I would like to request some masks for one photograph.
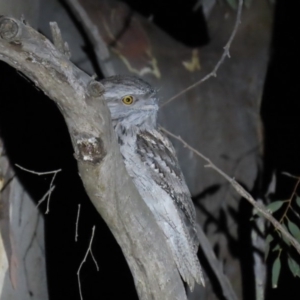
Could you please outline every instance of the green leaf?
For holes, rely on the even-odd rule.
[[[266,242],[270,244],[273,240],[274,239],[272,235],[270,234],[268,234],[266,238]]]
[[[293,258],[289,256],[288,259],[288,265],[294,277],[298,276],[299,278],[300,276],[300,266]]]
[[[226,1],[232,9],[236,10],[237,8],[237,0],[226,0]]]
[[[280,236],[283,241],[289,246],[291,245],[290,241],[286,238],[280,233]],[[282,226],[286,229],[284,230],[288,231],[288,229],[285,224],[282,224]]]
[[[251,218],[252,220],[256,219],[258,212],[256,208],[254,208],[252,212],[252,217]]]
[[[267,208],[270,212],[271,210],[271,213],[273,213],[280,209],[285,202],[283,201],[277,201],[270,203],[267,207]]]
[[[280,245],[278,243],[272,250],[272,252],[274,252],[281,249]]]
[[[257,219],[257,216],[262,217],[264,216],[257,210],[255,208],[253,211],[253,215],[250,219],[250,221],[253,221]]]
[[[300,197],[298,195],[296,198],[296,203],[300,208]]]
[[[300,230],[297,225],[289,220],[288,221],[288,227],[290,232],[295,238],[299,243],[300,241]]]
[[[267,260],[270,248],[270,244],[266,244],[265,249],[264,260],[266,261]]]
[[[272,235],[268,234],[266,238],[265,256],[264,254],[264,256],[265,262],[267,258],[269,253],[270,248],[270,244],[273,240],[274,239]]]
[[[273,264],[272,271],[272,286],[273,288],[277,288],[278,284],[278,281],[281,268],[281,262],[279,257],[277,257]]]

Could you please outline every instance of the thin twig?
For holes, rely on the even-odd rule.
[[[215,66],[213,70],[201,79],[175,95],[161,105],[161,107],[163,107],[170,103],[172,101],[189,91],[193,89],[207,80],[211,77],[215,77],[217,76],[217,72],[219,68],[224,61],[226,57],[230,58],[230,54],[229,50],[233,40],[237,32],[238,27],[241,22],[241,17],[243,2],[243,0],[239,0],[236,19],[234,27],[229,39],[224,48],[224,51],[221,57]]]
[[[5,182],[4,176],[3,178],[1,174],[0,175],[0,192],[2,192],[6,189],[5,188],[9,186],[9,185],[15,177],[15,174],[11,177]]]
[[[58,26],[57,22],[50,22],[50,27],[53,40],[53,43],[58,50],[69,58],[71,57],[70,49],[69,48],[68,43],[63,40],[60,29]]]
[[[56,176],[60,170],[57,172],[55,172],[50,183],[50,192],[48,196],[47,203],[47,208],[45,214],[48,214],[50,210],[49,209],[50,199],[52,192],[51,188],[53,185],[54,180]]]
[[[300,177],[298,176],[293,175],[287,172],[281,172],[281,174],[286,176],[289,177],[293,178],[298,180]]]
[[[78,287],[79,287],[80,299],[83,300],[81,285],[80,278],[80,272],[83,265],[86,261],[87,257],[89,253],[91,254],[92,258],[95,263],[98,272],[99,268],[98,265],[93,255],[92,250],[91,248],[95,232],[95,224],[92,229],[92,233],[88,248],[82,261],[81,262],[79,267],[77,271]]]
[[[79,218],[81,207],[80,203],[79,205],[78,203],[78,208],[76,220],[76,224],[75,235],[75,240],[77,243],[78,239],[78,228]]]
[[[23,170],[28,172],[39,176],[43,175],[47,175],[57,173],[61,171],[63,170],[61,169],[60,169],[52,171],[42,172],[38,172],[31,170],[25,168],[17,164],[15,164],[15,166]]]
[[[298,219],[300,219],[300,215],[296,212],[292,206],[290,208],[291,210],[295,215]]]
[[[41,205],[40,204],[44,202],[47,197],[47,210],[49,210],[49,202],[50,198],[49,197],[55,188],[54,184],[53,186],[51,186],[47,192],[45,194],[38,202],[36,206],[37,208]]]
[[[271,222],[275,229],[279,231],[285,238],[289,240],[291,244],[297,251],[300,255],[300,245],[296,239],[272,216],[269,212],[265,205],[261,203],[257,203],[253,197],[233,178],[230,177],[220,169],[208,158],[194,148],[192,147],[179,136],[177,136],[164,128],[160,129],[165,132],[165,133],[177,140],[181,142],[184,146],[203,159],[208,163],[205,167],[214,169],[218,173],[229,182],[239,195],[240,195],[250,202],[250,204],[254,206],[258,212],[270,222]]]
[[[297,191],[298,187],[300,183],[300,178],[298,178],[297,182],[294,188],[290,198],[287,200],[288,204],[284,212],[279,221],[281,224],[287,216],[287,214],[289,210],[291,207],[292,201]]]
[[[47,206],[45,214],[48,214],[50,210],[49,208],[51,195],[55,187],[54,187],[53,183],[55,178],[58,173],[62,171],[62,169],[58,169],[53,171],[42,172],[38,172],[31,170],[25,168],[17,164],[14,165],[24,171],[25,171],[39,176],[53,174],[53,176],[51,180],[49,189],[42,199],[38,201],[37,207],[43,202],[47,196]]]
[[[90,253],[96,267],[96,270],[99,271],[99,267],[97,262],[95,258],[91,247],[90,252]]]

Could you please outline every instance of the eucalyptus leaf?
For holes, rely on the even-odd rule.
[[[295,238],[299,243],[300,240],[300,230],[298,226],[294,223],[289,220],[288,221],[288,227],[290,232]]]
[[[280,245],[278,243],[272,250],[272,252],[274,252],[281,249]]]
[[[278,281],[281,268],[281,262],[279,257],[277,257],[274,262],[273,264],[272,271],[272,286],[273,288],[277,288],[278,284]]]
[[[281,237],[284,242],[289,246],[291,245],[290,241],[287,239],[281,234],[280,235]],[[282,226],[286,229],[284,230],[289,231],[285,224],[282,224]]]
[[[293,258],[289,256],[288,259],[288,264],[289,268],[295,278],[296,276],[300,277],[300,266]]]
[[[266,242],[270,244],[274,239],[274,237],[270,234],[268,234],[266,238]]]
[[[273,213],[280,209],[285,202],[283,201],[277,201],[270,203],[267,207],[267,209]]]
[[[264,258],[265,262],[267,260],[270,248],[270,244],[267,243],[265,247],[265,251]]]
[[[270,248],[270,244],[273,240],[274,239],[272,235],[268,234],[266,238],[265,254],[264,256],[265,262],[267,258],[269,253]]]
[[[300,197],[298,195],[296,198],[296,203],[298,206],[299,208],[300,206]]]
[[[257,216],[262,217],[264,216],[256,209],[253,210],[253,215],[250,220],[251,221],[255,220],[257,217]]]

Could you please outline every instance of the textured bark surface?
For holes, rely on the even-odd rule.
[[[81,179],[91,200],[109,227],[120,245],[132,272],[140,299],[186,299],[185,290],[175,265],[171,258],[165,239],[146,204],[142,201],[125,168],[110,120],[110,114],[101,96],[103,90],[101,85],[71,63],[65,55],[61,53],[43,36],[22,22],[15,19],[0,18],[0,59],[6,62],[27,76],[57,104],[64,117],[69,130],[78,164]]]

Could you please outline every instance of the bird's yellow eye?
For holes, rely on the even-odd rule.
[[[133,102],[133,97],[130,95],[128,95],[122,98],[122,102],[127,105],[131,105]]]

